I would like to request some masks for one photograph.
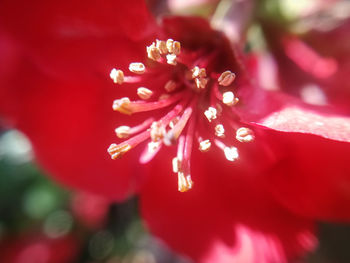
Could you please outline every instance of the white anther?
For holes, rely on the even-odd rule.
[[[119,127],[115,129],[115,132],[118,138],[128,138],[130,135],[130,127],[128,126],[119,126]]]
[[[227,86],[231,85],[233,81],[234,81],[236,76],[235,75],[235,74],[230,71],[226,71],[222,73],[218,79],[219,84],[223,86]]]
[[[217,118],[217,112],[216,108],[212,107],[209,107],[204,113],[205,116],[208,120],[210,122],[213,120]]]
[[[199,145],[199,149],[201,152],[205,152],[209,151],[209,150],[211,147],[211,142],[208,140],[203,140],[205,141],[201,141]]]
[[[237,104],[239,100],[239,99],[234,96],[233,92],[229,91],[223,93],[223,97],[222,102],[228,106],[232,106]]]
[[[196,66],[191,70],[192,74],[192,79],[199,78],[205,78],[207,76],[206,73],[206,69],[204,68],[200,68],[197,66]]]
[[[143,74],[145,71],[145,67],[143,63],[136,62],[134,63],[130,63],[129,68],[130,71],[137,74]]]
[[[173,53],[173,46],[174,40],[172,39],[168,39],[166,42],[166,46],[169,53]]]
[[[177,64],[176,60],[177,56],[174,54],[168,54],[167,56],[166,54],[167,62],[167,63],[171,65],[175,65]]]
[[[219,124],[215,126],[215,135],[221,138],[225,137],[225,133],[224,135],[225,131],[224,126],[221,124]]]
[[[236,147],[225,147],[224,150],[224,152],[226,159],[233,162],[234,161],[239,157],[238,151]]]
[[[208,79],[204,78],[196,78],[195,80],[196,86],[197,88],[201,90],[201,89],[205,89],[206,86],[208,82]]]
[[[122,111],[123,114],[126,109],[127,112],[127,108],[128,106],[131,102],[129,98],[127,97],[123,97],[123,98],[115,100],[113,103],[113,110],[118,111]]]
[[[148,143],[148,151],[151,153],[155,153],[159,148],[161,144],[161,141],[156,142],[152,141]]]
[[[254,140],[255,138],[253,131],[251,129],[244,127],[240,127],[236,132],[236,139],[241,142],[250,142]]]
[[[144,87],[139,87],[137,90],[137,94],[141,99],[146,100],[150,98],[152,96],[153,92],[151,90]]]
[[[153,122],[151,126],[150,133],[151,140],[156,142],[162,140],[166,132],[165,127],[159,122]]]
[[[153,44],[147,47],[147,52],[148,58],[153,59],[151,60],[158,61],[156,60],[160,59],[161,55],[159,50],[156,46],[155,43],[151,43]]]
[[[160,54],[164,54],[163,55],[168,53],[168,51],[167,46],[165,41],[157,40],[156,41],[156,46],[160,52]]]
[[[116,68],[113,68],[110,73],[110,78],[112,79],[114,83],[122,84],[124,81],[124,75],[123,71],[115,69]]]
[[[181,161],[176,157],[172,159],[172,165],[173,171],[174,173],[178,173],[181,169]]]
[[[171,92],[175,90],[177,85],[176,86],[176,82],[172,80],[170,80],[165,84],[164,88],[167,92]]]

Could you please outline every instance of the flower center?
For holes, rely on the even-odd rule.
[[[157,120],[151,117],[135,127],[119,126],[115,131],[118,138],[127,139],[118,144],[111,144],[108,151],[112,159],[119,159],[127,152],[141,143],[148,141],[147,150],[142,153],[141,162],[146,163],[154,157],[163,145],[168,146],[177,144],[177,156],[172,160],[173,172],[178,174],[178,191],[184,192],[192,188],[193,184],[191,177],[191,154],[196,144],[199,151],[204,153],[210,151],[212,145],[219,148],[223,153],[227,160],[232,162],[239,158],[239,153],[236,144],[240,142],[246,143],[254,140],[254,135],[252,129],[245,127],[241,127],[238,116],[234,112],[234,108],[240,102],[234,93],[234,82],[236,75],[228,69],[223,72],[216,72],[210,65],[216,58],[216,52],[208,53],[182,51],[180,42],[169,39],[165,41],[157,40],[146,48],[150,66],[146,68],[143,63],[138,62],[129,64],[129,71],[134,74],[125,77],[123,70],[112,69],[110,76],[113,81],[118,84],[129,83],[137,83],[141,85],[144,80],[157,74],[166,74],[170,77],[161,88],[163,92],[159,93],[159,87],[153,90],[146,87],[139,87],[136,92],[140,100],[132,101],[127,97],[118,99],[113,102],[113,110],[129,115],[140,112],[163,110],[164,116]]]

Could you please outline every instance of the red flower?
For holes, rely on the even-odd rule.
[[[132,5],[124,1],[85,2],[73,1],[49,3],[40,0],[29,3],[3,1],[0,6],[0,56],[7,66],[0,73],[0,110],[8,122],[25,132],[32,141],[38,160],[54,177],[64,183],[120,200],[135,192],[140,193],[142,214],[150,229],[175,249],[192,257],[197,262],[283,262],[299,256],[314,245],[312,222],[289,212],[272,196],[269,185],[270,176],[276,176],[284,188],[298,172],[322,187],[328,182],[347,181],[346,169],[349,150],[349,118],[339,116],[327,109],[309,106],[284,94],[267,92],[256,87],[249,77],[242,60],[223,34],[212,30],[206,21],[198,18],[174,18],[164,19],[161,26],[157,26],[141,0]],[[113,128],[123,125],[137,126],[150,118],[161,120],[151,126],[151,132],[147,130],[109,149],[113,157],[119,157],[132,148],[121,160],[111,161],[105,152],[109,144],[116,140],[112,133]],[[316,192],[317,187],[307,188],[305,184],[300,189],[314,192],[319,200],[329,200],[322,206],[316,206],[313,214],[330,216],[331,210],[336,218],[348,218],[348,212],[337,208],[338,203],[348,204],[334,187],[330,195]],[[177,146],[163,147],[151,162],[146,162],[147,156],[140,144],[151,139],[157,144],[163,141]],[[171,39],[181,42],[181,53],[178,55],[179,42],[170,42],[164,53],[159,55],[162,43],[149,48],[151,60],[145,58],[145,48],[157,39]],[[136,91],[141,85],[153,91],[150,102],[130,102],[126,97],[136,100]],[[124,83],[115,87],[107,77],[114,66],[125,72]],[[146,71],[143,75],[126,74],[130,62],[142,62],[146,64]],[[212,147],[206,154],[196,149],[201,138],[210,140]],[[332,169],[340,169],[336,178],[316,163],[323,160]],[[172,175],[171,161],[178,151],[178,179]],[[110,105],[114,98],[118,99],[113,108],[123,113],[146,112],[130,116],[111,112]],[[176,84],[168,84],[168,98],[157,101],[169,79]],[[114,70],[110,76],[117,82],[122,82],[121,71]],[[140,96],[145,99],[151,94],[149,90],[140,89]],[[118,130],[120,138],[131,132],[125,127]],[[173,130],[168,129],[169,121],[174,120],[180,117]],[[143,71],[143,66],[139,64],[131,67],[132,71]],[[193,189],[185,194],[177,192],[177,180],[181,191]],[[287,192],[289,196],[297,198],[299,193]],[[227,93],[223,102],[223,92],[232,90],[235,94]],[[155,113],[148,109],[159,108]],[[340,157],[335,157],[334,153],[341,153]],[[207,117],[203,113],[209,109]],[[201,148],[205,150],[206,142]]]

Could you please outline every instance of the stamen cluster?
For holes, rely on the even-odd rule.
[[[160,72],[168,71],[170,78],[163,84],[164,93],[159,96],[159,89],[153,90],[143,86],[137,88],[136,93],[141,100],[131,101],[127,96],[113,101],[113,110],[129,115],[134,113],[161,110],[166,113],[158,120],[152,117],[133,127],[123,126],[117,127],[115,131],[118,138],[127,139],[119,144],[111,144],[108,151],[113,159],[119,159],[127,152],[141,143],[148,141],[147,147],[140,159],[143,163],[149,162],[163,146],[177,145],[177,154],[172,161],[173,167],[173,172],[178,174],[178,190],[184,192],[192,188],[193,184],[191,173],[191,157],[193,146],[196,140],[200,152],[209,152],[213,144],[222,151],[228,161],[234,161],[239,158],[238,148],[233,146],[232,137],[238,142],[250,142],[254,140],[254,134],[251,128],[242,127],[233,112],[230,108],[235,106],[240,102],[232,90],[236,75],[229,70],[219,73],[212,70],[208,73],[206,67],[210,61],[206,60],[206,56],[199,57],[193,61],[187,53],[182,54],[180,42],[169,39],[165,41],[157,40],[146,48],[148,59],[156,62],[147,67],[141,62],[134,62],[129,64],[129,71],[135,75],[125,76],[123,71],[119,69],[112,69],[110,76],[114,83],[118,84],[129,83],[140,83]],[[226,131],[236,131],[233,137]]]

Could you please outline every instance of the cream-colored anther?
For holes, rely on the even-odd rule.
[[[210,147],[211,149],[211,144],[210,140],[203,140],[205,141],[201,141],[199,145],[199,149],[201,152],[205,152],[209,151]]]
[[[236,147],[225,147],[224,150],[224,152],[226,159],[233,162],[234,161],[239,157],[238,151]]]
[[[178,173],[181,169],[181,161],[176,157],[172,159],[172,168],[174,173]]]
[[[168,53],[168,51],[167,46],[165,41],[160,40],[156,40],[156,46],[160,52],[160,54],[164,55]]]
[[[137,90],[137,94],[141,99],[146,100],[147,100],[152,96],[153,92],[151,90],[144,87],[139,87]]]
[[[215,134],[216,136],[221,138],[225,137],[225,133],[224,135],[225,131],[224,126],[221,124],[219,124],[215,126]]]
[[[176,60],[177,56],[174,54],[168,54],[167,56],[166,54],[167,62],[169,65],[174,65],[174,67],[177,63]]]
[[[191,189],[193,185],[193,182],[190,175],[185,176],[184,173],[180,172],[178,172],[178,191],[183,192],[185,192]]]
[[[168,80],[164,87],[164,88],[167,92],[171,92],[175,90],[177,85],[176,86],[176,82],[172,80]]]
[[[229,91],[223,93],[223,97],[222,101],[225,105],[230,106],[236,105],[238,103],[239,99],[234,96],[233,92]]]
[[[144,64],[139,62],[134,62],[136,63],[130,63],[129,68],[130,71],[137,74],[143,74],[145,72],[145,68]]]
[[[196,66],[191,70],[192,74],[192,79],[199,78],[205,78],[207,76],[206,73],[206,69],[204,68],[200,68],[197,66]]]
[[[244,127],[240,127],[236,132],[236,139],[241,142],[250,142],[254,140],[255,138],[253,131],[251,129]]]
[[[204,78],[196,78],[195,81],[196,87],[200,90],[205,89],[206,86],[208,82],[208,79]]]
[[[155,153],[159,148],[161,144],[161,141],[156,142],[152,141],[148,143],[148,151],[151,153]]]
[[[129,98],[127,97],[125,97],[114,101],[112,106],[113,110],[118,111],[125,114],[131,114],[131,112],[129,108],[127,107],[129,106],[131,102]]]
[[[165,127],[159,122],[153,122],[151,126],[150,133],[151,140],[156,142],[162,140],[166,132]]]
[[[217,112],[216,108],[212,107],[209,107],[204,113],[205,116],[208,120],[210,122],[213,120],[217,118]]]
[[[158,61],[156,60],[160,59],[161,55],[159,50],[156,46],[155,43],[151,43],[153,44],[147,47],[147,52],[148,58],[153,59],[151,60]]]
[[[169,53],[173,53],[173,46],[174,40],[172,39],[168,39],[166,42],[166,46]]]
[[[114,83],[122,84],[124,81],[124,75],[123,71],[115,69],[116,68],[113,68],[110,73],[110,78],[112,79]]]
[[[230,71],[226,71],[222,73],[218,79],[218,83],[222,86],[228,86],[232,84],[232,83],[235,79],[236,75]]]
[[[132,129],[128,126],[120,126],[115,129],[115,132],[118,138],[128,138],[130,135],[130,129]]]
[[[111,144],[107,151],[111,156],[112,159],[118,159],[120,158],[127,152],[131,149],[131,146],[128,144],[123,144],[119,145],[115,144]]]
[[[180,42],[176,41],[174,41],[173,44],[172,53],[176,55],[179,55],[181,51],[181,46]]]

